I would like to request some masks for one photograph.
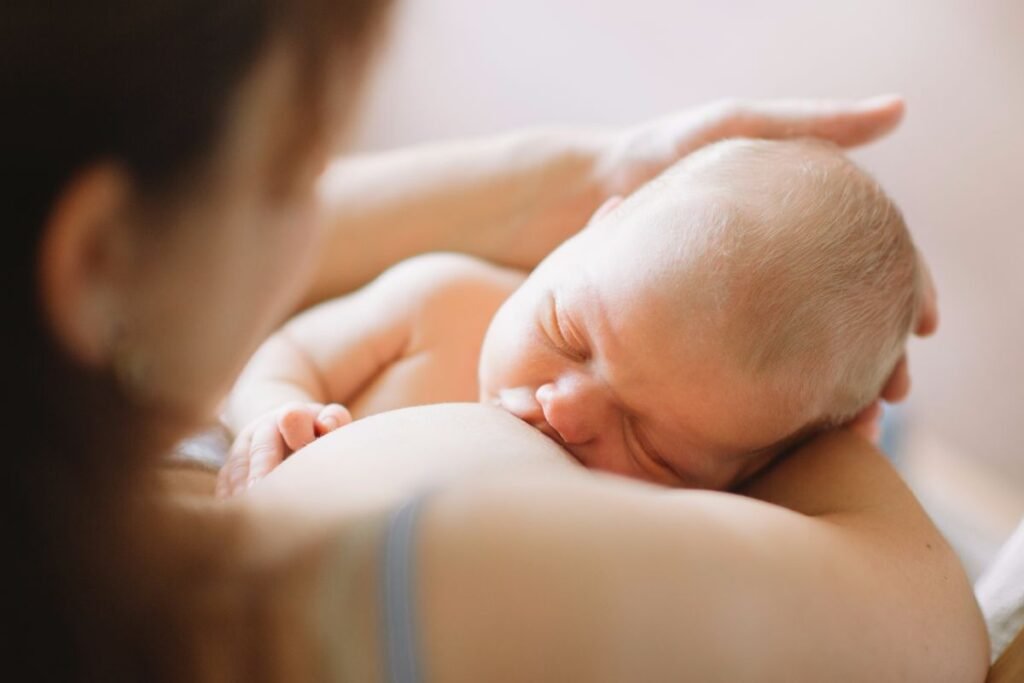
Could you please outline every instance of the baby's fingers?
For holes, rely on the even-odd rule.
[[[215,494],[220,498],[227,498],[242,490],[247,479],[249,470],[249,454],[252,434],[251,430],[245,430],[233,443],[226,462],[219,471]]]
[[[277,421],[277,425],[287,447],[292,451],[296,451],[304,447],[316,439],[317,435],[315,425],[318,415],[322,408],[321,404],[290,404],[280,411]]]
[[[316,420],[316,428],[317,436],[321,436],[331,432],[352,422],[352,417],[348,409],[341,405],[332,403],[325,406],[320,412]]]
[[[272,421],[265,421],[257,427],[253,434],[249,455],[248,475],[244,483],[243,490],[251,486],[265,476],[284,460],[286,445],[277,424]]]

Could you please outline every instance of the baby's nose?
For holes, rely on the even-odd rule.
[[[564,380],[543,385],[536,391],[536,399],[542,409],[545,420],[561,437],[567,445],[580,445],[588,443],[596,439],[604,425],[610,419],[607,400],[604,393],[587,381],[577,380]]]

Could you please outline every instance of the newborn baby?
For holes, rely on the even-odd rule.
[[[529,277],[460,255],[428,255],[400,263],[358,293],[323,304],[295,318],[260,348],[232,393],[224,419],[238,436],[220,481],[221,494],[237,491],[259,479],[291,452],[356,417],[423,403],[478,400],[497,403],[554,439],[584,466],[672,486],[723,489],[733,486],[812,433],[847,421],[874,401],[901,356],[919,305],[921,278],[916,251],[899,212],[876,183],[831,146],[816,142],[729,140],[694,153],[616,207],[599,211],[583,231],[557,248]]]

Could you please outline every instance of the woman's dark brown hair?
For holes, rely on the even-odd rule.
[[[161,543],[168,524],[157,524],[144,494],[146,475],[177,431],[157,429],[173,419],[126,396],[110,373],[79,368],[54,342],[39,308],[36,254],[47,217],[61,191],[80,172],[96,161],[114,161],[129,171],[141,193],[160,201],[172,201],[209,164],[230,121],[229,101],[272,44],[289,46],[295,58],[297,111],[317,112],[329,61],[347,53],[353,59],[367,46],[385,0],[4,0],[0,7],[0,259],[4,280],[2,314],[6,350],[3,410],[4,485],[0,495],[0,536],[5,542],[0,578],[4,617],[3,669],[20,680],[182,680],[202,675],[194,637],[195,611],[189,607],[202,588],[180,577],[191,576],[201,582],[201,561],[191,571],[164,570],[142,557]],[[309,131],[308,120],[295,131]]]

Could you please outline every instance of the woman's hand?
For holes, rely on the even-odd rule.
[[[584,227],[601,208],[630,194],[681,159],[704,146],[731,137],[778,139],[814,137],[848,147],[864,144],[885,135],[898,125],[906,109],[902,98],[893,95],[858,101],[812,100],[723,100],[624,128],[602,129],[562,129],[539,131],[506,149],[504,163],[515,166],[521,158],[544,159],[535,171],[523,177],[532,178],[532,196],[523,200],[518,220],[492,220],[477,224],[486,227],[484,257],[528,270],[546,256],[549,251]],[[551,150],[546,156],[537,150]]]
[[[813,137],[828,140],[845,147],[861,145],[881,137],[897,126],[904,113],[904,102],[899,96],[883,96],[859,101],[811,100],[724,100],[674,114],[633,127],[612,135],[597,169],[604,199],[618,195],[627,195],[680,159],[703,146],[726,138],[741,137],[776,139]]]
[[[321,180],[325,242],[304,305],[320,302],[361,286],[398,261],[429,251],[458,251],[520,269],[531,269],[555,247],[584,227],[597,209],[611,197],[627,195],[677,161],[702,146],[729,137],[791,138],[818,137],[847,147],[869,142],[892,130],[901,120],[905,104],[896,96],[851,102],[800,100],[747,101],[732,100],[713,103],[626,128],[538,128],[487,139],[449,142],[336,161]]]

